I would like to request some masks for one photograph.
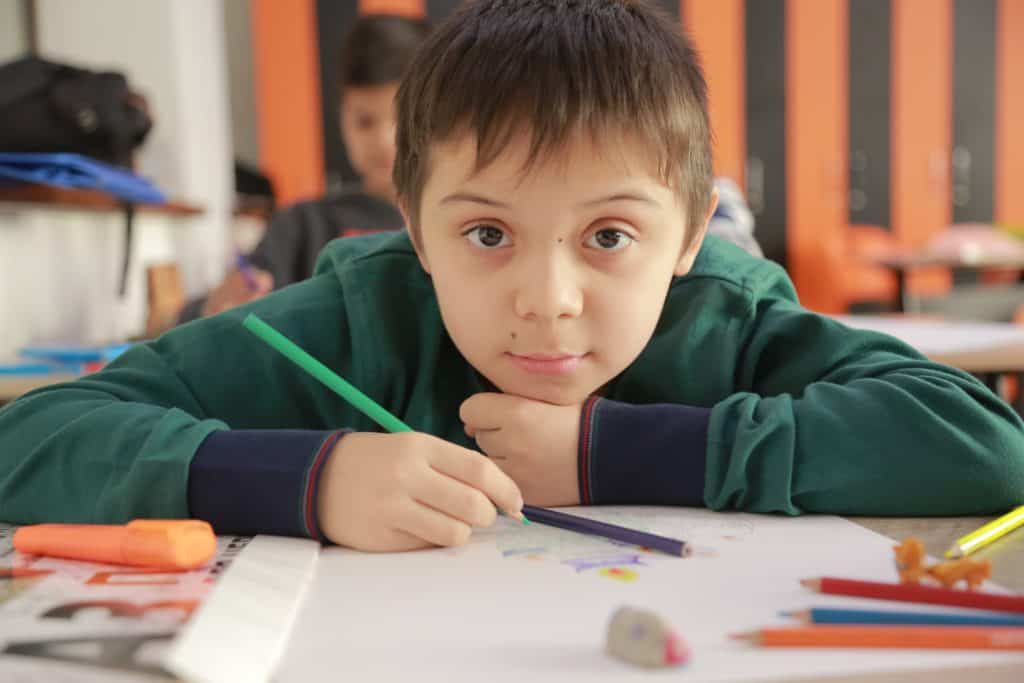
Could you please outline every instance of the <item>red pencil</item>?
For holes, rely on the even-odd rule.
[[[827,594],[843,595],[904,602],[948,605],[1007,612],[1024,613],[1024,596],[1008,595],[907,584],[874,582],[827,577],[801,580],[801,584],[815,591]]]

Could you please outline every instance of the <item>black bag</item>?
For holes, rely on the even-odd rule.
[[[152,125],[145,99],[131,91],[123,74],[108,72],[99,73],[33,57],[26,57],[0,66],[0,152],[60,152],[77,153],[120,166],[130,167],[132,151],[144,141]]]

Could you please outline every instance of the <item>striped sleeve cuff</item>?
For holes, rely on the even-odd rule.
[[[209,522],[218,533],[302,536],[323,540],[316,515],[320,473],[334,446],[345,432],[282,430],[221,430],[208,435],[194,456],[189,468],[188,499],[191,517]]]
[[[631,504],[703,506],[705,463],[710,409],[670,404],[632,405],[594,396],[585,402],[581,411],[578,462],[580,500],[585,505]]]

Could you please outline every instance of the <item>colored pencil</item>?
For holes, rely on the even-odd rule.
[[[523,510],[525,516],[532,521],[576,532],[604,537],[616,541],[648,548],[679,557],[689,554],[688,545],[683,541],[589,519],[545,508],[524,505]]]
[[[244,281],[248,290],[251,292],[257,291],[259,286],[253,271],[253,267],[246,256],[240,252],[236,252],[236,266]]]
[[[945,557],[953,559],[968,555],[1024,525],[1024,506],[1020,506],[1003,516],[958,539],[951,548],[946,551]]]
[[[339,376],[278,331],[254,314],[250,314],[243,320],[243,326],[267,344],[290,360],[300,368],[325,385],[358,410],[389,432],[412,432],[411,428],[368,396]],[[525,524],[529,524],[529,520],[524,516],[517,518]]]
[[[979,614],[947,612],[942,613],[864,610],[835,608],[810,608],[812,609],[781,613],[781,616],[793,618],[802,623],[813,624],[897,625],[997,626],[1024,627],[1024,615],[1018,616],[1007,614]]]
[[[783,628],[768,628],[731,637],[767,647],[892,648],[917,649],[1008,650],[1024,650],[1024,629],[976,626],[866,626],[835,625]]]
[[[826,577],[811,579],[804,579],[800,583],[810,589],[821,593],[906,602],[949,605],[1004,612],[1024,613],[1024,596],[998,594],[985,592],[950,589],[910,584],[886,583]]]

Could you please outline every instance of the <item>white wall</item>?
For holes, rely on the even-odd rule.
[[[124,251],[124,215],[118,211],[66,210],[19,204],[0,203],[0,362],[12,359],[18,349],[33,343],[102,344],[138,336],[144,332],[147,313],[146,263],[165,262],[174,252],[174,235],[183,229],[184,219],[149,213],[138,213],[134,224],[131,263],[124,295],[119,293]]]
[[[174,234],[174,249],[189,295],[200,293],[220,280],[229,257],[229,240],[233,194],[232,149],[222,2],[218,0],[91,0],[82,3],[65,0],[36,0],[39,50],[42,56],[95,68],[120,70],[147,98],[154,113],[155,126],[137,158],[137,171],[150,177],[171,196],[202,207],[206,212],[202,218],[185,222]]]
[[[231,120],[235,157],[257,168],[260,164],[255,86],[253,74],[252,35],[250,0],[224,0],[224,13],[225,35],[228,57]]]
[[[0,0],[0,64],[21,56],[26,52],[28,45],[25,22],[23,0]]]

